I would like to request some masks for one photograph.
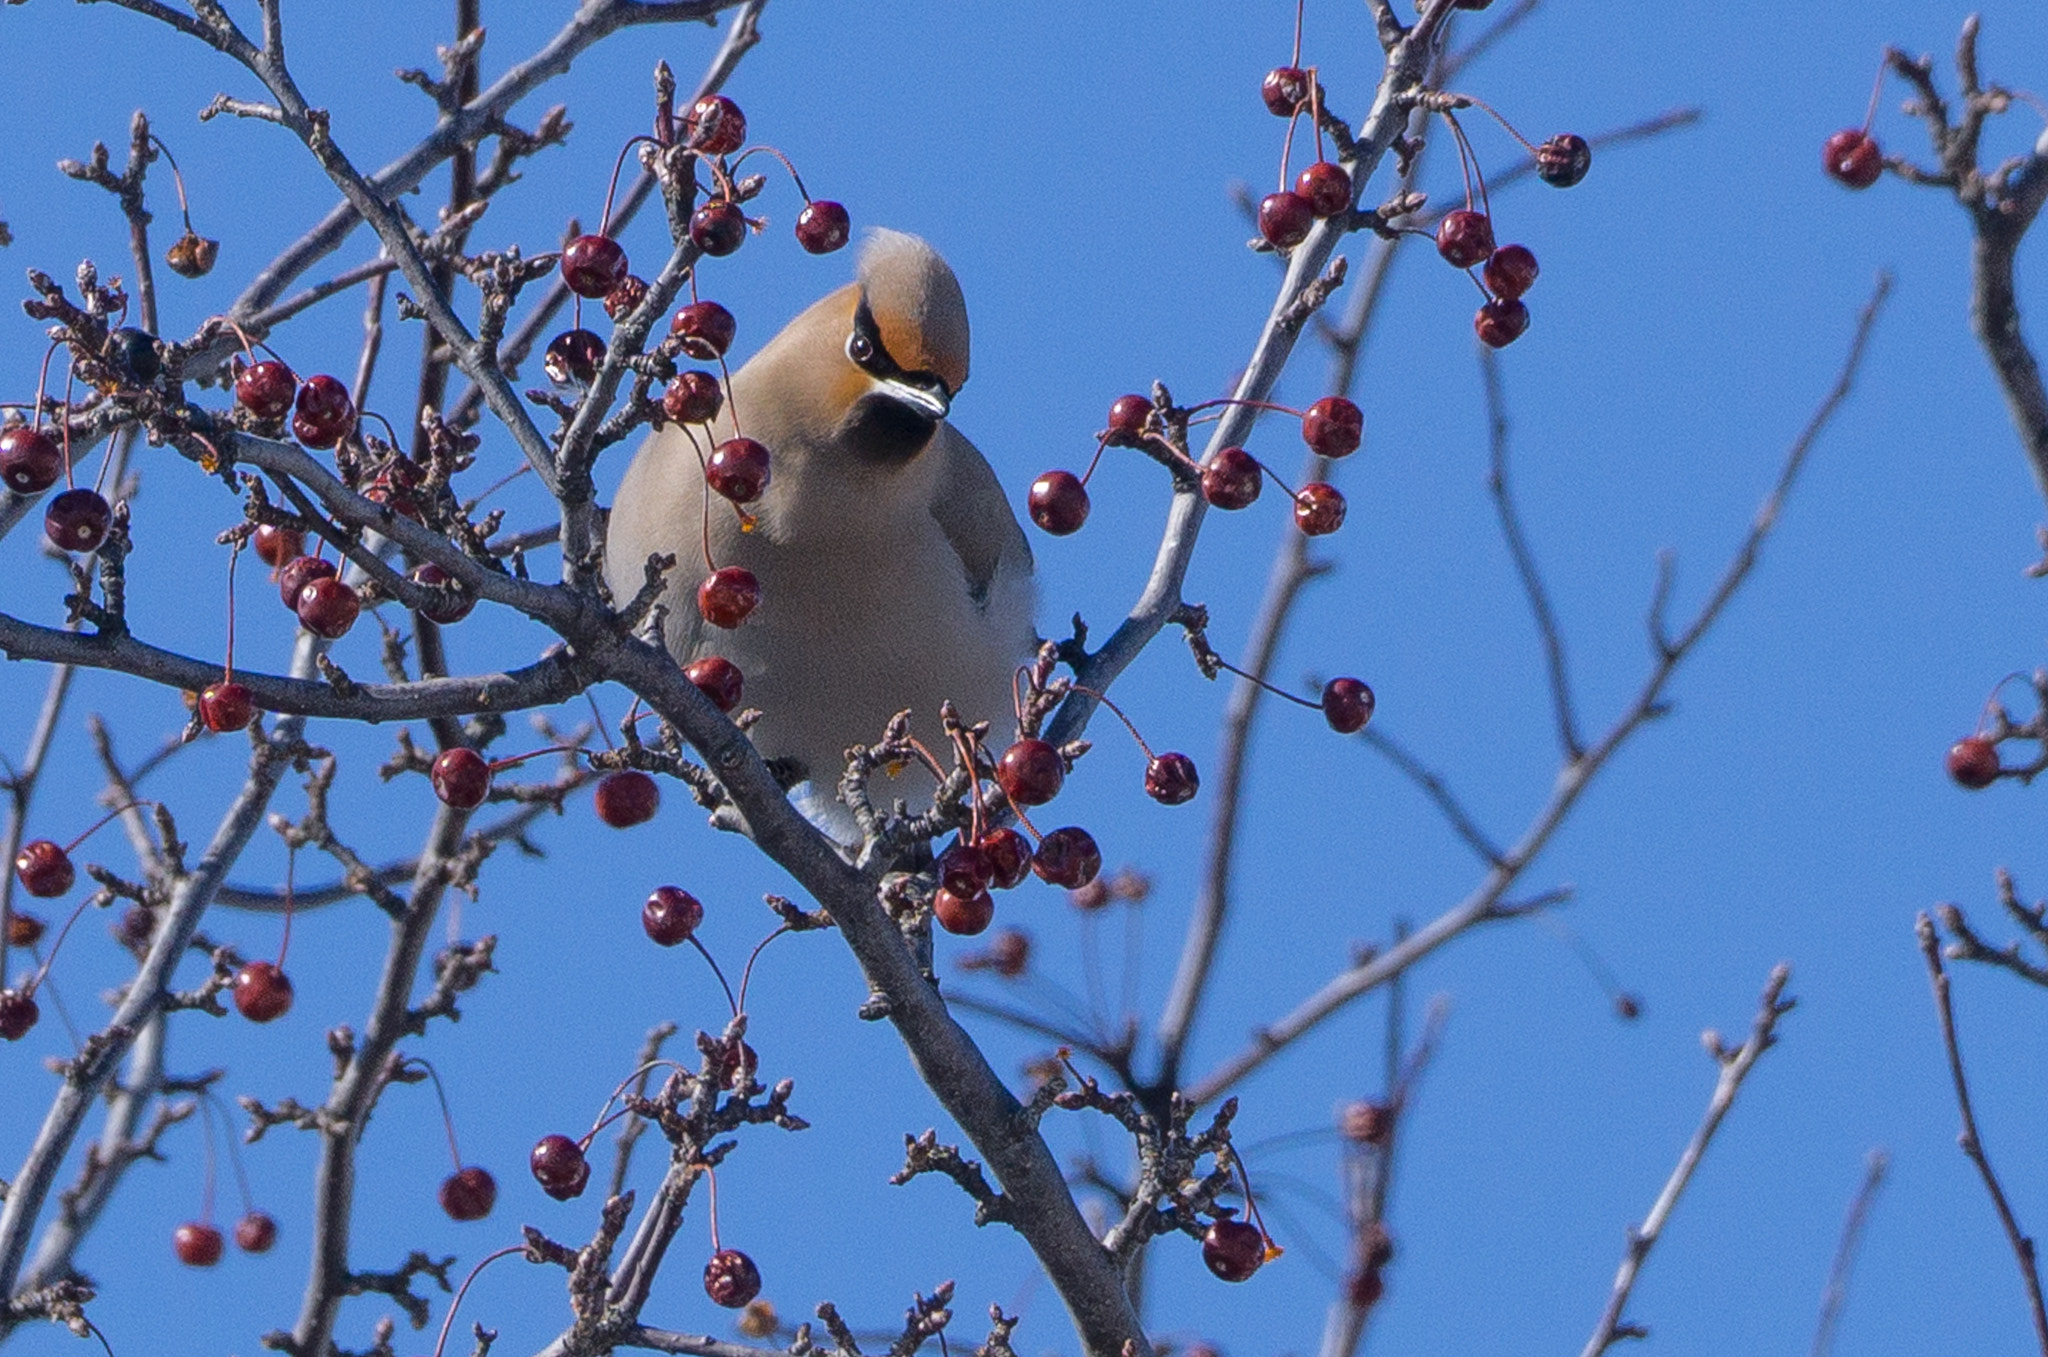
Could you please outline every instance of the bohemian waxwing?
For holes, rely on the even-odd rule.
[[[852,822],[833,798],[847,746],[875,743],[896,711],[911,709],[914,733],[945,759],[938,705],[949,698],[967,721],[988,720],[999,746],[1013,730],[1012,675],[1034,647],[1032,556],[1004,492],[988,462],[945,418],[969,371],[969,324],[954,272],[927,243],[908,234],[877,230],[860,253],[856,280],[801,313],[732,377],[729,399],[712,427],[670,425],[646,440],[623,478],[610,517],[606,562],[608,584],[622,605],[640,589],[650,553],[671,553],[679,562],[666,578],[664,641],[680,663],[716,653],[738,666],[744,678],[744,704],[764,713],[751,735],[765,758],[793,760],[813,782],[813,816],[842,831]],[[747,532],[736,506],[705,490],[702,457],[737,430],[769,448],[771,477]],[[760,604],[735,630],[708,625],[696,606],[696,588],[707,575],[706,544],[715,566],[743,566],[759,579]],[[875,785],[876,805],[930,790],[930,778],[911,768],[900,783]]]

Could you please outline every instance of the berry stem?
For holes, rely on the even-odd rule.
[[[1139,732],[1135,725],[1115,702],[1099,691],[1075,683],[1070,690],[1091,696],[1101,703],[1115,715],[1128,731],[1149,760],[1154,757],[1154,752]]]
[[[626,155],[637,143],[646,142],[652,145],[659,145],[651,135],[637,134],[626,141],[615,159],[608,186],[597,235],[608,236],[610,220],[617,182]]]
[[[457,1289],[447,1312],[432,1357],[442,1357],[457,1312],[470,1286],[487,1266],[503,1258],[525,1252],[526,1245],[522,1244],[504,1247],[487,1255],[475,1265]]]
[[[1257,1226],[1266,1246],[1266,1261],[1278,1256],[1281,1251],[1268,1230],[1254,1198],[1242,1157],[1233,1148],[1225,1150],[1239,1178],[1243,1191],[1248,1215]]]
[[[216,1159],[214,1115],[209,1096],[202,1094],[199,1103],[202,1119],[202,1132],[204,1148],[204,1161],[200,1218],[204,1223],[211,1224],[215,1216],[214,1206],[216,1187]]]
[[[791,931],[789,924],[783,924],[769,934],[753,949],[744,968],[738,997],[737,1012],[743,1015],[753,967],[755,963],[767,946],[780,936]]]
[[[748,157],[758,153],[769,154],[779,161],[790,175],[796,188],[806,204],[810,204],[811,198],[794,166],[785,154],[775,147],[763,144],[749,148],[741,153],[733,162],[732,169],[736,172]]]
[[[593,694],[586,688],[584,695],[592,713],[595,725],[608,751],[615,748]]]
[[[287,865],[284,887],[285,904],[284,919],[279,951],[275,965],[282,972],[288,950],[294,913],[294,876],[296,853],[296,844],[288,844]]]
[[[230,560],[227,575],[227,611],[226,650],[224,664],[224,681],[231,681],[233,677],[236,614],[235,605],[235,584],[236,568],[243,543],[242,539],[236,539],[231,544]]]
[[[666,1067],[686,1075],[692,1073],[679,1063],[665,1058],[658,1058],[645,1062],[622,1079],[605,1101],[591,1130],[578,1144],[587,1150],[589,1144],[610,1120],[613,1104],[622,1098],[627,1088],[644,1075],[657,1068]]]
[[[1297,0],[1292,51],[1290,65],[1299,67],[1302,48],[1305,0]]]
[[[1483,100],[1467,95],[1460,94],[1453,96],[1462,106],[1468,105],[1477,108],[1491,117],[1516,141],[1532,155],[1536,155],[1539,149],[1525,138],[1504,115]]]
[[[1861,130],[1867,135],[1875,116],[1882,87],[1888,68],[1888,61],[1881,60],[1877,70],[1866,111],[1866,116]]]
[[[724,991],[733,1015],[737,1017],[741,1011],[739,1003],[716,960],[693,932],[688,941],[706,961]]]
[[[50,950],[34,976],[22,991],[23,997],[32,997],[46,980],[57,956],[70,930],[87,906],[92,903],[93,896],[89,895],[78,904],[67,919],[53,942]]]
[[[174,157],[166,143],[152,131],[149,138],[164,156],[172,171],[185,231],[189,234],[194,233],[190,219],[186,188],[181,172]]]
[[[1191,416],[1208,410],[1223,407],[1241,407],[1290,415],[1298,419],[1304,417],[1304,412],[1290,407],[1269,401],[1240,399],[1235,397],[1222,397],[1202,402],[1187,408],[1185,412]]]
[[[1085,487],[1100,461],[1107,444],[1107,439],[1098,439],[1098,445],[1089,464],[1080,478],[1081,484]]]
[[[404,1057],[404,1063],[424,1068],[432,1081],[441,1110],[452,1159],[458,1174],[463,1167],[459,1152],[452,1116],[442,1083],[432,1063],[424,1058],[414,1057]]]
[[[254,1209],[253,1199],[244,1167],[240,1159],[236,1139],[230,1128],[229,1113],[225,1107],[217,1107],[221,1117],[222,1139],[228,1149],[228,1155],[245,1215]],[[218,1096],[209,1085],[202,1093],[202,1108],[216,1102]]]
[[[1220,668],[1254,684],[1275,696],[1299,706],[1318,711],[1323,710],[1320,701],[1301,697],[1275,685],[1268,681],[1238,667],[1212,652],[1206,657]]]
[[[715,1170],[709,1163],[700,1160],[700,1165],[709,1185],[709,1218],[712,1248],[714,1254],[722,1251],[719,1228],[718,1191]]]
[[[130,810],[145,806],[154,807],[159,803],[146,799],[136,799],[111,810],[71,841],[63,850],[67,856],[74,851],[87,839],[114,818]]]

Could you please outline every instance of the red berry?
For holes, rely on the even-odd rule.
[[[445,804],[457,809],[470,810],[482,804],[491,789],[494,774],[485,759],[476,750],[463,746],[455,746],[444,751],[435,759],[430,771],[430,780],[437,797]]]
[[[534,1177],[547,1195],[557,1200],[569,1200],[581,1195],[590,1177],[590,1166],[583,1148],[570,1137],[558,1133],[545,1136],[537,1142],[530,1154],[530,1168]]]
[[[648,292],[648,285],[644,280],[629,274],[604,296],[603,306],[608,318],[616,322],[629,315],[639,307]]]
[[[1356,451],[1363,439],[1364,415],[1355,403],[1345,397],[1332,395],[1318,399],[1304,414],[1301,427],[1302,437],[1309,448],[1318,455],[1330,459],[1340,459]]]
[[[713,655],[692,662],[684,668],[685,677],[702,692],[723,712],[729,713],[741,703],[743,692],[743,675],[739,668],[724,657]]]
[[[62,896],[72,887],[76,878],[75,868],[66,851],[53,841],[42,839],[29,842],[18,853],[15,864],[17,875],[27,893],[32,897],[46,899]]]
[[[1582,181],[1590,168],[1591,154],[1590,147],[1584,138],[1575,134],[1566,133],[1551,137],[1536,149],[1537,175],[1546,183],[1558,188],[1570,188]]]
[[[992,871],[990,885],[996,889],[1011,889],[1021,883],[1030,872],[1031,851],[1028,842],[1015,829],[999,828],[984,835],[976,845],[990,860]]]
[[[568,387],[585,387],[594,379],[606,353],[606,342],[591,330],[573,329],[557,335],[548,344],[544,352],[543,367],[550,380],[558,385]]]
[[[734,253],[744,242],[747,231],[747,222],[740,208],[729,201],[718,200],[708,202],[697,208],[691,217],[688,230],[689,238],[704,254],[714,257],[723,257]]]
[[[466,1166],[446,1178],[438,1190],[438,1200],[443,1210],[451,1219],[464,1222],[479,1220],[489,1215],[495,1204],[497,1188],[493,1176],[480,1166]]]
[[[316,579],[304,587],[299,594],[296,611],[302,625],[315,634],[329,640],[339,639],[351,629],[360,613],[360,600],[354,589],[332,576]]]
[[[1446,214],[1439,223],[1435,236],[1438,253],[1457,268],[1467,268],[1484,262],[1494,252],[1494,234],[1487,214],[1467,208],[1454,210]]]
[[[1300,244],[1308,235],[1316,216],[1308,199],[1294,192],[1284,190],[1266,196],[1260,203],[1257,215],[1259,231],[1266,241],[1278,249],[1286,250]]]
[[[601,779],[594,794],[594,805],[599,818],[611,827],[622,829],[633,827],[652,819],[658,810],[660,801],[659,787],[653,778],[644,772],[629,769],[612,772]]]
[[[296,609],[297,600],[305,587],[318,580],[336,577],[338,570],[336,565],[321,558],[301,555],[288,560],[279,571],[278,578],[281,599],[288,608]]]
[[[1317,161],[1306,167],[1298,176],[1295,188],[1296,194],[1308,202],[1316,218],[1332,218],[1348,210],[1351,202],[1352,183],[1348,172],[1335,162]]]
[[[1028,495],[1028,511],[1034,523],[1052,535],[1064,536],[1077,532],[1087,519],[1091,505],[1085,485],[1073,473],[1063,470],[1053,470],[1042,475],[1033,482]]]
[[[942,888],[934,896],[933,913],[938,923],[949,933],[962,936],[974,936],[985,930],[993,919],[995,908],[991,894],[985,889],[964,897]]]
[[[1981,736],[1970,736],[1953,744],[1946,756],[1947,771],[1953,780],[1965,789],[1978,790],[1987,788],[1997,780],[2001,772],[2001,763],[1994,742]]]
[[[32,427],[21,425],[0,432],[0,477],[14,493],[25,495],[38,493],[49,488],[63,471],[62,453],[56,441]]]
[[[653,891],[643,906],[642,915],[643,928],[651,940],[664,947],[673,947],[689,940],[704,918],[704,908],[697,898],[677,887],[664,885]]]
[[[1065,773],[1064,761],[1056,748],[1046,740],[1031,738],[1017,741],[1008,747],[999,758],[995,767],[995,779],[1008,797],[1020,806],[1035,806],[1048,803],[1057,796],[1063,784]]]
[[[1126,394],[1116,399],[1110,408],[1104,440],[1108,446],[1137,447],[1143,442],[1146,425],[1154,410],[1153,401],[1144,395]]]
[[[235,1225],[234,1238],[237,1246],[245,1252],[259,1254],[268,1252],[274,1246],[278,1229],[276,1221],[266,1213],[259,1210],[250,1210]]]
[[[1310,99],[1310,78],[1307,72],[1295,66],[1283,66],[1272,70],[1263,78],[1260,95],[1267,109],[1276,116],[1291,117]]]
[[[1363,728],[1371,718],[1375,705],[1375,697],[1370,687],[1354,677],[1338,677],[1327,682],[1321,694],[1321,706],[1327,722],[1332,729],[1343,734],[1351,734]]]
[[[1204,1263],[1215,1276],[1228,1282],[1244,1282],[1256,1273],[1265,1261],[1266,1246],[1263,1233],[1249,1222],[1220,1218],[1212,1224],[1203,1236],[1202,1253]]]
[[[1498,297],[1510,300],[1517,299],[1527,292],[1538,276],[1537,259],[1527,247],[1519,244],[1512,244],[1498,248],[1483,267],[1482,276],[1485,285]]]
[[[728,566],[715,571],[700,583],[697,593],[697,602],[701,617],[712,625],[727,629],[737,628],[761,601],[761,591],[758,581],[751,571],[739,566]]]
[[[106,500],[96,492],[84,487],[75,487],[59,494],[50,501],[45,514],[46,535],[51,543],[62,551],[93,552],[104,542],[111,525],[112,511]]]
[[[795,225],[795,234],[801,247],[813,255],[833,252],[843,247],[850,239],[850,218],[844,206],[835,201],[813,200],[800,212]]]
[[[261,420],[278,419],[292,408],[298,385],[296,374],[281,360],[263,359],[250,365],[237,374],[234,389],[236,401],[252,415]]]
[[[208,686],[199,694],[198,709],[202,724],[211,732],[223,733],[244,730],[253,718],[255,710],[253,699],[247,687],[237,682],[225,680]]]
[[[282,969],[270,962],[258,961],[244,964],[233,977],[233,1000],[238,1011],[253,1022],[266,1023],[284,1015],[292,1005],[294,994],[292,983]]]
[[[1479,338],[1490,347],[1498,349],[1512,343],[1527,330],[1531,318],[1526,305],[1518,299],[1495,299],[1484,303],[1475,315],[1474,328]]]
[[[29,993],[0,989],[0,1040],[17,1041],[33,1029],[39,1019],[39,1007]]]
[[[6,943],[11,946],[26,948],[34,946],[45,933],[47,926],[46,921],[40,917],[16,908],[9,913]]]
[[[1883,170],[1882,152],[1876,140],[1862,129],[1846,129],[1830,136],[1824,144],[1823,161],[1826,174],[1852,189],[1867,189],[1881,177]]]
[[[1242,447],[1228,446],[1219,450],[1202,468],[1201,487],[1205,500],[1214,507],[1225,510],[1239,510],[1254,502],[1262,491],[1263,473],[1258,463]]]
[[[942,887],[957,897],[969,898],[988,889],[994,878],[995,863],[980,845],[959,841],[948,848],[937,860],[936,869]]]
[[[704,1270],[704,1288],[710,1299],[724,1308],[741,1309],[757,1296],[761,1288],[761,1277],[755,1263],[745,1253],[731,1249],[721,1249],[712,1255]]]
[[[1181,805],[1193,799],[1199,790],[1199,776],[1194,762],[1183,753],[1169,752],[1148,759],[1145,777],[1145,789],[1148,796],[1164,805]]]
[[[1079,889],[1096,880],[1102,865],[1101,853],[1091,834],[1078,827],[1064,827],[1045,834],[1032,860],[1031,871],[1049,884],[1072,890]]]
[[[771,475],[769,449],[754,439],[736,436],[717,445],[707,463],[705,477],[712,490],[736,504],[747,504],[758,500],[769,486]]]
[[[586,234],[573,239],[563,250],[560,266],[562,276],[569,289],[584,298],[603,299],[629,276],[627,254],[616,241],[604,235]]]
[[[685,121],[685,141],[690,148],[711,155],[728,155],[740,148],[746,140],[747,124],[743,112],[733,100],[721,94],[711,94],[698,99],[692,107]]]
[[[414,583],[435,592],[434,600],[423,605],[419,610],[422,616],[439,625],[452,625],[465,619],[475,607],[476,597],[457,586],[453,578],[439,566],[430,562],[421,564],[412,571],[410,577]]]
[[[174,1251],[179,1261],[190,1267],[211,1267],[219,1262],[224,1252],[224,1239],[220,1231],[211,1224],[196,1222],[180,1224],[174,1231],[173,1240]]]
[[[333,448],[349,435],[356,423],[356,411],[348,389],[335,377],[325,374],[316,374],[299,385],[294,404],[291,427],[294,437],[305,446],[318,450]]]
[[[252,544],[258,558],[275,570],[303,553],[304,534],[296,529],[265,524],[258,526],[252,535]]]
[[[686,424],[708,423],[718,415],[723,403],[723,394],[719,379],[715,374],[702,370],[688,370],[680,373],[666,385],[662,398],[663,410],[669,419]]]
[[[1328,483],[1310,482],[1301,487],[1294,498],[1294,517],[1297,527],[1307,536],[1320,536],[1335,533],[1346,517],[1347,505],[1342,493]]]
[[[713,361],[727,354],[736,336],[736,319],[727,308],[715,301],[695,301],[679,309],[671,323],[671,335],[677,338],[683,353],[700,361]]]

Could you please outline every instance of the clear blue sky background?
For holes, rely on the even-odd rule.
[[[1533,134],[1602,130],[1684,104],[1707,110],[1701,126],[1603,157],[1573,193],[1524,186],[1496,201],[1500,233],[1540,255],[1534,329],[1504,357],[1526,521],[1555,592],[1588,729],[1602,730],[1647,672],[1642,618],[1658,550],[1677,552],[1679,612],[1697,605],[1831,376],[1878,269],[1898,278],[1857,394],[1822,444],[1754,581],[1673,688],[1676,711],[1622,754],[1526,882],[1577,888],[1562,917],[1647,1005],[1628,1026],[1554,933],[1525,922],[1467,937],[1413,974],[1410,1002],[1447,995],[1450,1027],[1406,1130],[1392,1215],[1399,1251],[1369,1349],[1422,1354],[1576,1352],[1601,1309],[1619,1254],[1700,1114],[1715,1076],[1697,1034],[1744,1029],[1770,965],[1789,959],[1799,1000],[1657,1251],[1630,1308],[1664,1356],[1806,1350],[1843,1212],[1873,1146],[1892,1153],[1837,1352],[2024,1352],[2029,1333],[2015,1268],[1964,1158],[1911,923],[1915,911],[1955,898],[1998,938],[1992,868],[2048,892],[2037,792],[1961,793],[1940,768],[1998,676],[2042,663],[2033,530],[2044,514],[1967,323],[1966,223],[1950,203],[1892,181],[1853,196],[1819,174],[1821,139],[1859,120],[1884,43],[1947,54],[1965,9],[1887,2],[1797,7],[1553,3],[1462,80]],[[1291,5],[894,6],[777,0],[731,91],[822,197],[934,240],[957,267],[975,316],[975,376],[955,412],[1018,497],[1037,471],[1084,461],[1110,398],[1162,378],[1186,399],[1218,392],[1246,358],[1275,286],[1230,195],[1273,174],[1282,127],[1258,103],[1259,76],[1287,55]],[[466,1156],[498,1174],[502,1201],[488,1224],[452,1226],[432,1203],[447,1166],[425,1090],[391,1092],[364,1145],[356,1265],[389,1268],[414,1246],[474,1260],[530,1222],[572,1243],[588,1236],[597,1202],[550,1203],[522,1167],[537,1135],[584,1128],[652,1022],[716,1027],[724,1007],[696,958],[651,948],[636,920],[646,890],[671,880],[706,898],[706,939],[731,966],[765,930],[780,875],[673,796],[658,821],[618,837],[580,808],[541,829],[547,862],[494,859],[463,927],[500,936],[498,976],[414,1049],[448,1076]],[[1383,725],[1446,774],[1496,838],[1518,836],[1556,772],[1538,648],[1490,514],[1469,285],[1420,247],[1402,261],[1359,380],[1369,442],[1341,471],[1352,512],[1281,661],[1282,677],[1356,671],[1377,688]],[[1024,1248],[938,1180],[888,1188],[902,1140],[940,1117],[889,1030],[853,1020],[863,987],[837,939],[780,941],[758,974],[752,1040],[814,1130],[748,1134],[720,1179],[726,1240],[753,1253],[784,1316],[831,1297],[862,1328],[894,1325],[912,1291],[958,1278],[956,1345],[979,1341],[989,1303],[1024,1312],[1020,1352],[1073,1352],[1072,1334]],[[108,199],[53,172],[146,106],[188,171],[199,227],[228,241],[212,280],[163,279],[166,332],[185,335],[333,199],[310,160],[275,127],[191,118],[217,91],[254,94],[249,77],[132,14],[42,1],[0,19],[12,65],[0,122],[0,213],[17,237],[0,262],[67,275],[81,253],[126,274],[124,234]],[[1427,920],[1467,893],[1480,869],[1427,803],[1369,749],[1277,711],[1262,726],[1237,909],[1190,1065],[1205,1070],[1402,919]],[[291,1324],[305,1270],[312,1142],[280,1131],[247,1154],[258,1197],[283,1223],[277,1251],[196,1274],[170,1261],[169,1232],[200,1207],[200,1140],[189,1126],[134,1175],[80,1260],[105,1286],[94,1312],[118,1354],[255,1352],[261,1331]],[[1342,1238],[1317,1201],[1336,1188],[1332,1142],[1251,1153],[1290,1255],[1241,1288],[1212,1280],[1185,1239],[1155,1246],[1151,1321],[1161,1338],[1214,1340],[1234,1357],[1314,1349]],[[185,1015],[173,1027],[174,1070],[226,1065],[230,1092],[322,1098],[329,1026],[361,1022],[383,922],[359,903],[302,919],[291,952],[299,1005],[271,1028]],[[571,214],[595,221],[614,150],[644,123],[654,58],[694,80],[717,38],[700,28],[625,33],[523,112],[566,99],[577,130],[486,217],[478,241],[547,248]],[[414,3],[289,8],[300,81],[359,163],[381,164],[427,125],[427,104],[391,68],[431,64],[443,19]],[[1059,807],[1158,883],[1143,918],[1138,1012],[1158,1010],[1201,859],[1207,803],[1168,811],[1137,795],[1137,756],[1108,728]],[[130,613],[143,637],[219,654],[223,554],[210,540],[238,511],[182,463],[145,449]],[[2040,994],[1969,969],[1956,988],[1985,1134],[2025,1224],[2048,1229]],[[1081,536],[1036,540],[1048,627],[1076,610],[1106,626],[1136,593],[1168,498],[1155,466],[1112,456]],[[1378,1092],[1383,1003],[1363,1002],[1241,1088],[1240,1143],[1325,1126],[1342,1102]],[[752,348],[851,265],[802,255],[786,235],[796,196],[780,184],[764,200],[775,229],[704,273]],[[1240,649],[1283,519],[1265,504],[1210,523],[1189,586],[1226,654]],[[388,735],[333,735],[346,760],[339,826],[370,857],[406,855],[431,803],[421,780],[375,790]],[[1119,690],[1154,741],[1209,757],[1222,698],[1167,638]],[[1310,0],[1308,49],[1340,111],[1362,117],[1379,64],[1360,4]],[[464,1309],[525,1353],[567,1322],[559,1275],[499,1264]],[[55,1017],[0,1057],[0,1176],[12,1176],[54,1083],[41,1061],[67,1048]],[[179,727],[175,695],[90,676],[71,712],[106,711],[131,758]],[[1002,900],[1000,922],[1030,929],[1052,973],[1078,990],[1088,925],[1036,884]],[[245,755],[222,740],[186,753],[157,789],[203,840]],[[1984,72],[2021,89],[2043,83],[2038,7],[1985,4]],[[298,370],[353,373],[361,307],[353,295],[311,313],[279,342]],[[729,1332],[697,1287],[702,1219],[689,1224],[645,1318],[680,1330]],[[66,839],[90,818],[91,754],[72,720],[31,830]],[[94,919],[73,938],[55,980],[74,1016],[91,1023],[122,959]],[[22,530],[4,544],[7,610],[56,620],[62,580]],[[452,633],[459,668],[518,664],[540,644],[530,628],[477,618]],[[542,41],[563,7],[491,5],[487,76]],[[241,657],[280,667],[289,620],[244,572]],[[0,325],[7,399],[26,398],[41,346],[13,307]],[[6,669],[0,751],[24,746],[43,677]],[[1058,1148],[1122,1163],[1110,1127],[1055,1117]],[[414,358],[397,324],[373,402],[397,412]],[[260,954],[276,942],[276,920],[216,915],[206,929]],[[1986,154],[2016,153],[2039,128],[2025,107],[1995,125]],[[1925,151],[1888,85],[1877,127],[1887,144]],[[1126,933],[1109,917],[1093,940],[1113,995]],[[1282,397],[1319,395],[1323,359],[1304,346]],[[2021,296],[2042,336],[2039,245],[2022,257]],[[991,1058],[1011,1072],[1042,1048],[990,1029]],[[380,1304],[348,1306],[339,1339],[361,1348]],[[1276,424],[1252,445],[1291,471],[1295,436]],[[373,628],[339,646],[345,667],[375,671]],[[24,1354],[76,1351],[54,1328],[16,1335]],[[265,843],[237,877],[276,881],[283,855]],[[1509,163],[1508,139],[1473,119],[1484,164]],[[523,486],[503,496],[516,525],[544,512]],[[510,471],[516,452],[490,432],[483,466]],[[651,219],[627,233],[637,258],[661,249]],[[165,178],[151,183],[161,228],[174,220]]]

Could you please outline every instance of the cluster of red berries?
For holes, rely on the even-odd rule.
[[[67,459],[58,442],[32,425],[20,424],[0,431],[0,481],[18,495],[38,494],[52,486],[68,469]],[[76,485],[57,494],[45,508],[44,522],[47,540],[59,550],[84,553],[95,552],[104,541],[112,524],[112,506],[96,490]]]
[[[173,1250],[179,1261],[187,1266],[202,1268],[215,1266],[224,1255],[225,1243],[221,1230],[207,1221],[194,1221],[178,1225],[173,1232]],[[248,1253],[261,1254],[269,1251],[276,1241],[278,1227],[276,1221],[266,1213],[252,1208],[239,1219],[233,1229],[236,1246]]]
[[[465,746],[455,746],[437,755],[428,772],[434,792],[443,803],[457,809],[472,810],[483,804],[491,792],[495,772],[537,756],[531,753],[489,762],[479,752]],[[650,821],[660,808],[660,789],[653,777],[636,769],[615,770],[599,780],[593,799],[598,818],[611,827],[625,829]]]

